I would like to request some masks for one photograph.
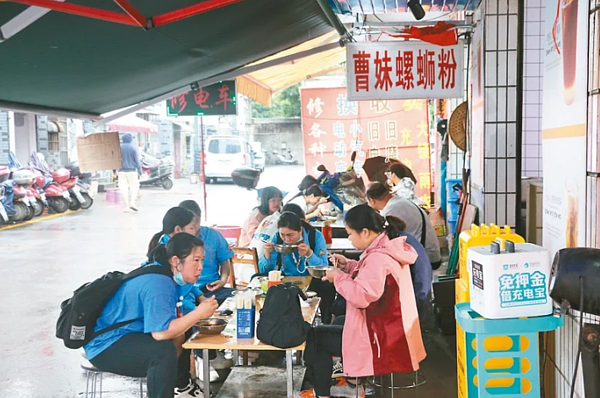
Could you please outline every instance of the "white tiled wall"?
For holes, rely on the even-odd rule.
[[[541,137],[543,81],[544,62],[543,43],[545,24],[545,2],[541,0],[526,0],[525,5],[525,14],[524,63],[524,81],[523,114],[522,157],[522,175],[529,177],[542,177],[542,148]]]

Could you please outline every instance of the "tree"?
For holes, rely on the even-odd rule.
[[[301,113],[301,108],[299,88],[299,84],[289,87],[274,95],[272,101],[272,106],[268,107],[254,101],[252,101],[252,117],[257,118],[287,118],[300,117]]]

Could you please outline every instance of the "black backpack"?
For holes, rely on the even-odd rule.
[[[117,323],[94,333],[97,320],[101,314],[107,301],[113,296],[124,282],[138,276],[155,273],[172,277],[171,269],[158,265],[142,267],[134,270],[127,274],[117,271],[110,272],[92,282],[88,282],[77,289],[72,297],[62,302],[61,310],[56,327],[56,337],[63,340],[66,347],[73,349],[77,349],[82,347],[94,338],[99,335],[139,320],[134,319]]]
[[[257,331],[257,338],[262,342],[283,349],[292,348],[301,345],[306,341],[308,333],[310,329],[310,324],[304,320],[300,304],[299,296],[306,300],[306,297],[300,288],[289,283],[273,286],[268,290],[264,305],[258,322]]]

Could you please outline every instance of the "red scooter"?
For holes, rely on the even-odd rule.
[[[64,188],[59,184],[53,181],[52,178],[47,178],[41,174],[40,170],[36,170],[37,174],[35,182],[38,188],[43,191],[48,205],[51,209],[58,213],[63,213],[68,211],[71,200],[68,190]]]
[[[79,171],[73,169],[62,168],[52,172],[53,179],[69,192],[71,199],[69,206],[69,210],[89,209],[93,205],[93,200],[89,194],[89,187],[85,184],[79,181],[77,174],[74,174],[73,171]]]

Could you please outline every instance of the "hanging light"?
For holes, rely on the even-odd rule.
[[[426,14],[420,2],[420,0],[409,0],[407,4],[411,12],[415,18],[416,20],[420,20],[424,18]]]

